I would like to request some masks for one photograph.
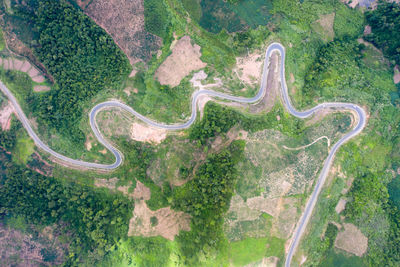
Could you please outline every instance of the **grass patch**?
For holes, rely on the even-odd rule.
[[[13,153],[13,160],[21,164],[27,164],[27,162],[30,156],[34,151],[35,145],[32,139],[24,132],[19,132],[16,143]]]
[[[5,42],[3,34],[4,34],[2,30],[0,28],[0,51],[4,49],[5,47]]]
[[[274,256],[281,257],[284,253],[284,240],[274,237],[270,237],[268,238],[247,238],[243,240],[235,242],[230,243],[230,257],[232,262],[234,266],[243,266],[250,263],[258,261],[265,257]]]
[[[239,1],[238,3],[234,4],[221,0],[202,0],[201,3],[202,15],[199,24],[205,29],[211,32],[216,33],[220,32],[223,28],[230,32],[235,32],[244,30],[250,27],[255,28],[260,25],[266,25],[270,20],[272,16],[270,12],[272,5],[271,1],[259,0],[255,0]]]
[[[201,0],[181,0],[182,3],[184,7],[191,16],[196,22],[199,22],[202,16],[202,11],[200,3]]]

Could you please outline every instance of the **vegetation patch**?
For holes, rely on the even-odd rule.
[[[273,256],[281,257],[284,253],[284,240],[276,238],[246,238],[246,239],[230,243],[230,259],[234,266],[243,266],[250,263],[258,261],[266,257]]]
[[[35,52],[40,60],[55,79],[55,90],[35,96],[32,110],[41,122],[45,122],[64,136],[76,143],[83,143],[85,139],[83,133],[78,127],[83,110],[83,105],[101,90],[115,86],[130,73],[130,67],[128,61],[109,36],[89,18],[65,1],[40,1],[38,6],[32,9],[23,5],[19,6],[20,12],[24,12],[24,16],[34,23],[38,38],[37,43],[41,45],[35,47]]]
[[[202,27],[211,32],[216,33],[220,32],[223,28],[230,32],[242,31],[250,27],[255,28],[260,25],[265,25],[270,21],[271,17],[270,11],[272,8],[272,1],[257,0],[237,1],[236,2],[219,0],[215,1],[211,0],[200,0],[201,10],[201,15],[199,23]],[[190,9],[187,11],[192,12],[193,16],[198,17],[198,11],[196,10]]]
[[[396,62],[396,64],[400,64],[400,41],[398,37],[400,34],[400,19],[399,21],[400,4],[393,1],[394,2],[381,1],[375,10],[371,10],[366,13],[366,18],[369,25],[371,26],[372,34],[366,36],[366,39],[370,41],[375,44],[378,48],[382,49],[385,55],[392,60]]]
[[[22,164],[26,164],[27,163],[29,158],[32,154],[34,152],[35,146],[35,145],[32,139],[24,132],[22,132],[18,134],[18,136],[17,141],[13,152],[14,156],[13,159]]]

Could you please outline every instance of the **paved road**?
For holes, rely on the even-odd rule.
[[[243,103],[253,103],[261,100],[264,95],[267,81],[267,76],[269,68],[269,60],[272,53],[276,52],[280,54],[281,58],[280,70],[281,92],[284,103],[288,111],[293,115],[300,118],[306,118],[323,109],[348,110],[353,110],[358,114],[357,125],[334,145],[324,163],[323,168],[317,181],[316,186],[307,204],[304,212],[293,235],[286,261],[285,266],[289,267],[294,253],[311,215],[319,194],[325,181],[335,154],[342,144],[362,131],[366,123],[366,116],[365,112],[360,106],[349,103],[323,103],[305,111],[297,111],[291,104],[286,83],[285,74],[285,49],[280,43],[273,43],[267,49],[265,57],[262,79],[259,91],[254,97],[248,98],[238,97],[208,90],[198,90],[193,94],[191,108],[192,112],[188,121],[182,124],[175,124],[169,125],[156,122],[140,114],[130,107],[118,101],[107,101],[99,104],[94,107],[89,114],[90,124],[93,131],[98,140],[109,150],[115,155],[115,162],[112,164],[101,164],[77,160],[69,158],[56,152],[43,143],[33,130],[27,118],[13,95],[5,85],[0,80],[0,90],[7,96],[14,106],[17,114],[24,127],[36,144],[36,145],[56,158],[74,165],[98,169],[114,169],[121,165],[123,158],[121,152],[104,139],[97,126],[96,121],[96,116],[99,111],[105,108],[115,107],[120,108],[130,113],[149,125],[170,130],[178,130],[187,128],[191,126],[197,117],[197,102],[200,96],[205,95],[213,97]]]

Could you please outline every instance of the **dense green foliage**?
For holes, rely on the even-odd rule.
[[[354,41],[346,42],[346,40],[336,40],[322,47],[317,54],[315,62],[311,66],[305,79],[305,85],[303,89],[304,95],[305,95],[303,100],[309,103],[314,97],[329,96],[330,91],[345,90],[352,88],[355,90],[363,89],[368,86],[368,83],[362,75],[358,75],[362,57],[360,52],[363,46]]]
[[[266,114],[259,116],[246,115],[236,110],[226,106],[219,105],[210,101],[204,108],[204,115],[203,119],[195,123],[190,130],[189,137],[193,140],[198,140],[204,144],[207,140],[220,134],[224,134],[234,126],[241,126],[244,130],[251,131],[257,131],[265,129],[270,129],[276,127],[283,131],[289,135],[300,135],[304,129],[304,123],[301,119],[291,118],[289,120],[287,113],[283,112],[281,107],[277,106],[274,110]],[[278,115],[282,118],[280,122],[275,118]]]
[[[103,89],[115,86],[129,73],[129,62],[113,41],[111,37],[80,11],[63,0],[59,1],[40,0],[33,13],[24,14],[28,20],[32,20],[39,35],[35,51],[39,59],[45,66],[49,73],[53,76],[56,83],[54,89],[37,97],[34,101],[33,112],[42,120],[47,122],[61,133],[75,141],[82,141],[84,137],[77,124],[81,118],[83,106],[86,102]],[[26,13],[26,9],[20,9]]]
[[[158,37],[166,38],[168,33],[167,29],[169,25],[169,15],[167,10],[167,6],[164,0],[144,0],[144,5],[145,25],[146,31],[154,34],[160,36]]]
[[[234,0],[230,1],[216,0],[200,0],[201,11],[196,11],[193,16],[197,17],[199,12],[201,15],[199,23],[204,29],[214,33],[219,33],[223,28],[229,32],[236,32],[245,30],[249,28],[256,28],[260,25],[265,25],[270,21],[271,17],[270,10],[272,7],[271,1],[259,0],[250,0],[242,1]],[[190,9],[187,11],[191,12],[194,9]]]
[[[190,232],[182,232],[178,237],[178,242],[180,242],[182,252],[193,265],[193,260],[198,260],[197,256],[202,253],[206,254],[210,253],[215,255],[224,245],[225,240],[222,229],[223,217],[229,207],[230,200],[232,196],[237,178],[237,171],[235,167],[237,163],[243,156],[244,145],[243,141],[234,141],[230,146],[217,154],[212,154],[208,156],[205,163],[200,166],[193,179],[182,187],[178,188],[174,194],[174,206],[179,209],[188,212],[192,217],[192,224]]]
[[[170,190],[169,185],[166,183],[163,189],[156,185],[152,179],[147,175],[147,170],[151,162],[155,156],[154,150],[152,146],[148,144],[132,141],[128,141],[124,140],[120,143],[120,147],[123,147],[125,152],[124,154],[126,163],[118,171],[119,174],[121,174],[120,179],[124,181],[130,181],[135,182],[134,178],[143,183],[146,187],[150,188],[151,192],[152,192],[150,200],[146,201],[147,204],[150,209],[155,210],[164,207],[168,205],[167,197],[169,196]]]
[[[120,194],[111,194],[72,182],[63,182],[51,177],[46,177],[25,167],[15,164],[12,160],[2,156],[1,165],[3,172],[0,182],[0,218],[6,216],[19,216],[32,223],[42,225],[50,225],[56,223],[66,223],[68,231],[72,233],[70,261],[81,261],[89,252],[94,260],[99,259],[112,248],[115,242],[125,236],[128,230],[128,223],[133,205]],[[14,123],[10,131],[5,132],[0,130],[0,137],[1,145],[7,149],[11,149],[18,143],[14,135],[22,129],[20,124]]]
[[[375,44],[378,48],[382,49],[385,55],[396,62],[396,64],[400,64],[400,4],[393,2],[391,3],[387,1],[380,1],[376,9],[366,13],[366,18],[369,25],[371,26],[372,34],[366,36],[366,39],[370,41]]]
[[[17,139],[17,133],[18,131],[22,126],[20,122],[13,119],[11,123],[11,126],[9,130],[7,131],[1,131],[1,128],[0,131],[0,146],[6,150],[7,151],[12,151],[16,143]]]

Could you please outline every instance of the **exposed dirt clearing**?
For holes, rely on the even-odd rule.
[[[237,216],[236,220],[241,221],[250,221],[255,220],[261,215],[261,211],[256,209],[249,204],[249,200],[246,201],[248,202],[244,202],[243,198],[239,195],[237,194],[232,197],[230,204],[230,207],[228,213],[230,212],[234,212],[238,215]]]
[[[168,207],[153,211],[148,208],[144,200],[140,200],[135,203],[135,207],[133,212],[133,216],[130,220],[129,227],[128,236],[161,236],[165,238],[170,240],[174,240],[175,236],[178,235],[180,230],[190,231],[190,216],[182,212],[177,212],[173,210]],[[152,226],[151,218],[156,217],[157,224]]]
[[[395,84],[396,84],[400,83],[400,68],[397,64],[394,69],[394,74],[393,79]]]
[[[200,60],[201,55],[200,48],[197,44],[192,45],[191,40],[189,36],[184,36],[176,43],[172,50],[172,54],[164,61],[156,71],[155,76],[162,85],[168,85],[172,87],[179,85],[182,79],[188,75],[193,71],[198,70],[203,68],[207,65]]]
[[[293,73],[290,73],[290,83],[294,83],[295,82],[295,78]]]
[[[372,29],[370,25],[366,25],[364,29],[364,30],[363,34],[366,35],[368,35],[372,33]]]
[[[81,9],[84,10],[90,2],[92,0],[76,0],[76,2]]]
[[[128,1],[122,0],[94,0],[85,8],[85,13],[90,17],[112,37],[116,43],[127,56],[132,66],[136,63],[140,61],[146,62],[151,59],[152,53],[158,50],[162,43],[161,38],[145,31],[144,20],[144,9],[143,0]]]
[[[14,109],[11,103],[9,101],[6,106],[1,110],[0,111],[0,124],[2,129],[5,130],[9,130],[11,125],[11,115],[14,111]]]
[[[260,261],[255,263],[251,263],[247,265],[244,266],[247,267],[276,267],[278,266],[279,258],[274,256],[270,256],[272,257],[266,257],[264,258]]]
[[[24,60],[24,61],[14,58],[11,57],[6,59],[3,58],[0,62],[4,69],[9,70],[14,70],[21,71],[27,73],[34,82],[41,83],[45,81],[45,77],[42,75],[40,71],[31,65],[28,61]]]
[[[314,22],[316,23],[314,29],[318,32],[324,36],[326,41],[331,41],[333,40],[335,35],[334,31],[333,26],[335,15],[334,11],[333,13],[322,15],[321,15],[319,19]]]
[[[134,199],[143,200],[149,200],[151,195],[151,192],[149,188],[144,185],[144,184],[139,181],[137,181],[136,184],[136,186],[132,195],[132,196]]]
[[[20,70],[24,63],[24,61],[17,59],[13,59],[13,66],[15,70]]]
[[[265,198],[261,196],[257,196],[259,197],[255,197],[247,199],[246,203],[250,209],[257,210],[262,212],[267,213],[274,217],[278,215],[279,211],[277,210],[279,199],[280,198]]]
[[[349,223],[344,223],[344,231],[339,232],[335,241],[335,247],[360,257],[367,251],[368,245],[368,238],[364,236],[360,230],[354,225]]]
[[[274,218],[271,230],[271,234],[279,238],[288,239],[292,234],[294,230],[299,217],[297,206],[300,200],[293,198],[286,198],[282,199],[278,209],[280,211],[278,216]]]
[[[32,67],[30,63],[27,61],[25,61],[21,67],[20,70],[23,72],[28,72],[31,67]]]
[[[263,64],[264,62],[264,54],[260,52],[254,52],[254,53],[247,55],[249,56],[242,57],[238,57],[236,60],[236,67],[234,70],[238,75],[239,79],[243,82],[252,85],[259,84],[261,77]]]
[[[347,200],[346,200],[342,198],[341,198],[337,204],[335,208],[336,213],[339,214],[345,209],[347,202]]]
[[[144,142],[149,142],[158,144],[160,143],[166,138],[167,134],[167,130],[153,127],[134,122],[131,127],[131,138],[134,140]]]
[[[279,57],[277,53],[274,53],[270,58],[269,72],[267,78],[267,83],[264,96],[261,101],[254,105],[250,105],[250,112],[254,113],[258,113],[264,111],[270,111],[273,107],[277,98],[280,87],[280,81],[278,64],[279,62]],[[261,69],[261,64],[260,67]]]
[[[31,234],[12,229],[9,228],[0,223],[0,266],[50,266],[61,265],[65,259],[64,256],[67,247],[65,244],[61,244],[55,236],[54,230],[50,227],[46,227],[42,232],[35,232],[36,237]],[[54,257],[49,261],[45,260],[43,251],[50,251],[54,253]]]
[[[37,85],[35,86],[34,86],[33,90],[36,92],[45,92],[50,90],[52,89],[48,86],[41,85]]]
[[[114,177],[115,178],[107,179],[95,179],[94,184],[97,187],[104,187],[112,190],[116,189],[116,185],[118,181],[118,178]]]
[[[111,140],[116,137],[124,137],[129,138],[131,134],[131,126],[133,122],[134,124],[135,119],[132,115],[125,111],[119,108],[106,108],[99,112],[96,118],[96,122],[103,135]]]

